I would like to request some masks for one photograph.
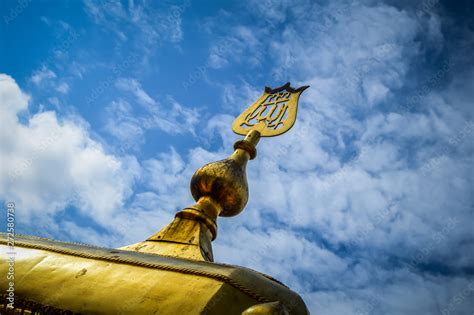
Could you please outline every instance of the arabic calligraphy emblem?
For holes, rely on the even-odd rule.
[[[296,117],[299,95],[309,86],[304,86],[297,89],[292,88],[289,82],[282,86],[274,89],[266,87],[264,92],[257,101],[236,118],[232,126],[232,130],[238,134],[245,135],[251,130],[255,130],[259,131],[261,136],[268,137],[279,135],[289,130],[294,124]]]

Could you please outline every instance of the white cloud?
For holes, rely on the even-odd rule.
[[[50,97],[49,99],[48,97],[48,102],[55,106],[57,108],[59,108],[60,104],[60,102],[58,98],[56,97]]]
[[[26,122],[19,122],[17,115],[27,107],[29,98],[20,89],[12,77],[2,74],[0,78],[0,91],[1,127],[0,138],[2,163],[0,181],[0,197],[4,200],[13,200],[22,214],[20,220],[25,222],[43,216],[53,215],[69,205],[77,206],[84,215],[97,222],[103,223],[119,209],[123,206],[125,199],[132,193],[131,186],[139,171],[138,162],[132,157],[119,157],[107,154],[101,144],[91,138],[86,125],[77,119],[58,119],[55,112],[50,111],[37,113],[27,118]]]
[[[238,26],[233,29],[224,37],[219,38],[214,45],[211,46],[207,63],[211,67],[215,69],[219,69],[231,63],[247,63],[253,66],[261,65],[263,56],[262,46],[259,37],[263,35],[257,30],[242,26]],[[216,32],[218,32],[220,28],[218,22],[214,27]]]
[[[131,104],[123,100],[119,100],[117,101],[112,101],[106,109],[108,117],[106,122],[105,129],[108,132],[118,139],[122,148],[132,148],[143,142],[143,136],[145,131],[139,120],[133,116]]]
[[[70,64],[69,71],[73,76],[74,76],[80,79],[83,79],[84,75],[86,72],[86,66],[75,61],[74,61]]]
[[[223,84],[222,87],[223,92],[222,97],[223,102],[225,107],[234,112],[239,112],[255,101],[261,93],[261,91],[257,90],[246,82],[245,81],[238,84]]]
[[[177,5],[166,6],[159,3],[143,3],[131,1],[126,3],[111,1],[105,1],[99,4],[92,1],[86,1],[84,5],[86,11],[91,18],[106,31],[116,35],[119,40],[118,44],[134,45],[135,48],[145,52],[142,58],[147,59],[150,54],[152,54],[157,45],[162,42],[178,43],[183,39],[182,20],[182,15],[190,6],[191,2],[186,0]],[[124,34],[124,30],[133,33],[134,37],[128,37]]]
[[[4,74],[0,74],[0,84],[2,87],[0,95],[0,108],[1,114],[0,116],[7,120],[16,120],[16,114],[21,112],[27,109],[30,96],[21,91],[14,80],[9,76]]]
[[[112,102],[106,107],[107,115],[105,130],[121,141],[122,150],[135,147],[143,142],[143,136],[147,130],[158,129],[170,134],[178,134],[189,133],[195,136],[195,127],[199,121],[198,110],[194,108],[188,108],[183,106],[172,97],[168,96],[162,101],[166,104],[160,104],[147,93],[142,87],[138,80],[131,78],[119,78],[116,82],[116,87],[120,90],[126,92],[130,92],[135,98],[129,102],[121,99]],[[145,109],[145,112],[136,110],[132,105],[137,103]]]
[[[55,72],[43,65],[40,69],[35,71],[30,78],[30,81],[39,87],[43,89],[48,88],[54,89],[54,91],[58,92],[64,95],[68,94],[70,90],[70,86],[66,81],[59,82],[58,78]]]
[[[46,79],[46,81],[50,81],[56,78],[56,74],[45,66],[42,67],[42,68],[33,73],[32,77],[30,79],[33,83],[37,85],[41,85]]]
[[[155,100],[143,90],[140,83],[136,79],[128,78],[119,78],[116,83],[117,88],[123,91],[127,91],[133,93],[136,97],[139,103],[147,107],[150,112],[157,112],[157,104]]]
[[[63,94],[68,94],[70,89],[69,85],[65,82],[61,82],[63,83],[60,83],[55,87],[57,91]]]

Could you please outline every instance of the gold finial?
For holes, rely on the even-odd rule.
[[[299,96],[309,86],[304,86],[297,89],[292,88],[289,82],[282,86],[274,89],[266,87],[261,97],[234,120],[232,127],[233,131],[239,134],[246,135],[245,139],[237,141],[234,145],[235,152],[228,158],[221,161],[210,163],[197,170],[191,179],[191,189],[193,197],[196,201],[205,196],[210,197],[221,206],[220,216],[233,216],[239,214],[246,205],[248,198],[248,189],[245,169],[247,161],[256,157],[256,146],[261,136],[267,137],[279,135],[289,130],[294,124],[296,117]]]
[[[216,220],[218,216],[230,217],[239,214],[244,208],[248,200],[248,187],[246,175],[246,165],[248,160],[256,157],[256,146],[261,136],[268,137],[282,134],[290,129],[294,124],[296,117],[299,96],[309,86],[304,86],[297,89],[291,87],[289,82],[282,86],[274,89],[266,87],[261,97],[235,120],[232,126],[233,131],[247,137],[234,143],[234,153],[226,159],[204,165],[195,172],[191,180],[191,191],[196,203],[178,212],[173,221],[146,241],[124,247],[123,249],[202,260],[213,261],[211,241],[217,237],[217,227]]]
[[[232,130],[236,133],[242,135],[247,135],[250,130],[255,130],[259,132],[261,137],[267,137],[276,136],[284,133],[292,127],[296,119],[297,107],[300,94],[310,86],[303,86],[296,89],[292,88],[289,82],[282,86],[274,89],[266,87],[264,92],[256,102],[249,107],[235,119],[232,126]]]

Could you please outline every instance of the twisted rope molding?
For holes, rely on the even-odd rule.
[[[49,251],[62,254],[75,256],[88,259],[93,259],[136,266],[180,273],[206,277],[220,281],[228,284],[252,298],[261,303],[267,303],[272,301],[260,295],[229,277],[224,275],[210,272],[172,266],[162,265],[158,263],[146,262],[115,256],[107,256],[77,251],[71,249],[59,248],[42,244],[34,244],[26,243],[15,239],[15,246]],[[104,250],[104,248],[78,243],[65,243],[67,244],[71,244],[84,246],[85,245],[89,247]],[[0,244],[6,245],[8,240],[0,239]]]

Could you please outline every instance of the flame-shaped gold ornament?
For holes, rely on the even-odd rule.
[[[274,89],[266,87],[263,94],[259,98],[259,99],[238,116],[233,122],[232,129],[235,133],[242,135],[246,135],[253,130],[258,131],[261,137],[270,137],[279,135],[288,131],[295,123],[299,98],[301,94],[308,86],[303,86],[296,89],[292,88],[289,82],[282,86]]]

